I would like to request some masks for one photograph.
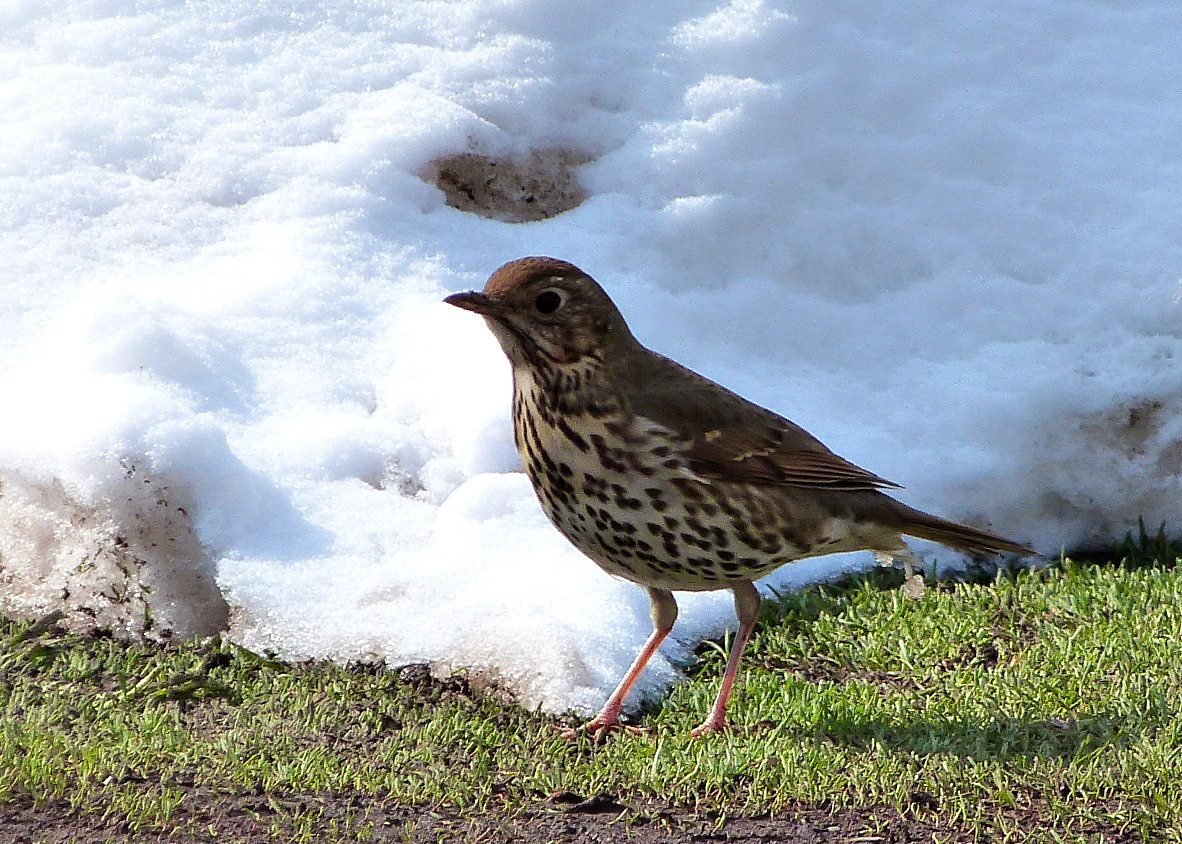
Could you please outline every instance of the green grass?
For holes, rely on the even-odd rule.
[[[749,815],[807,805],[876,806],[923,813],[986,837],[1019,840],[1013,818],[1034,808],[1049,840],[1098,840],[1088,828],[1131,833],[1151,841],[1182,841],[1182,567],[1131,553],[1123,565],[1063,564],[1046,571],[1002,575],[987,583],[931,584],[920,601],[880,587],[882,576],[786,596],[768,607],[749,649],[731,713],[738,731],[694,741],[687,735],[712,703],[723,661],[722,644],[707,646],[693,676],[645,719],[648,736],[615,735],[602,745],[561,740],[555,726],[566,722],[530,713],[469,689],[464,681],[408,681],[395,671],[276,663],[219,640],[155,647],[70,636],[50,625],[0,624],[0,800],[64,798],[77,812],[104,813],[132,829],[161,830],[201,821],[188,807],[195,795],[357,795],[357,817],[335,818],[327,839],[315,800],[278,802],[267,822],[286,840],[364,840],[371,834],[360,806],[368,799],[449,809],[462,816],[535,807],[557,792],[609,793],[633,808],[671,806]]]

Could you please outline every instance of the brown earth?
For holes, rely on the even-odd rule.
[[[727,842],[751,844],[899,844],[936,841],[960,844],[988,841],[937,817],[935,797],[917,794],[910,811],[900,812],[892,808],[804,806],[773,816],[727,818],[683,809],[625,806],[610,795],[557,794],[533,808],[512,812],[504,810],[464,818],[451,811],[407,807],[375,801],[367,795],[251,795],[196,791],[190,794],[169,831],[137,832],[99,810],[77,813],[63,799],[36,803],[25,797],[0,805],[0,842],[7,844],[144,844],[148,842],[260,844],[290,840],[279,817],[318,811],[321,818],[311,840],[339,840],[331,832],[370,828],[368,840],[378,842],[485,842],[491,844],[502,842],[586,842],[590,844],[680,844],[684,842]],[[1037,807],[1008,813],[1009,840],[1038,837],[1049,829]],[[1081,825],[1070,830],[1085,840],[1115,844],[1132,844],[1143,840],[1129,831]]]

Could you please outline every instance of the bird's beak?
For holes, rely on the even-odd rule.
[[[443,301],[448,304],[483,315],[495,315],[503,309],[498,302],[482,293],[474,291],[466,291],[447,296]]]

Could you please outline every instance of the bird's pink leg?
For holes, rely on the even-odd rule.
[[[691,731],[692,737],[699,737],[708,733],[726,730],[727,726],[726,712],[729,699],[736,679],[744,648],[757,622],[762,601],[761,597],[752,583],[746,582],[732,587],[734,593],[736,610],[740,624],[732,645],[721,686],[710,714],[703,723]]]
[[[589,733],[597,739],[609,730],[620,727],[634,733],[640,733],[641,729],[620,724],[619,716],[628,694],[646,665],[673,627],[678,612],[676,603],[671,592],[663,589],[649,588],[651,611],[654,629],[624,677],[597,715],[578,729],[565,730],[563,736],[569,739],[575,738],[581,730]]]

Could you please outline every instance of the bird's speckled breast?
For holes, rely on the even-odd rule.
[[[540,387],[527,373],[514,380],[514,437],[527,472],[547,516],[572,543],[609,573],[644,585],[675,590],[700,591],[727,587],[729,582],[755,579],[810,551],[774,529],[782,520],[783,496],[748,489],[736,500],[734,489],[724,490],[693,475],[679,454],[684,443],[671,431],[642,418],[624,416],[615,405],[595,403],[581,410],[569,405],[558,413]]]

